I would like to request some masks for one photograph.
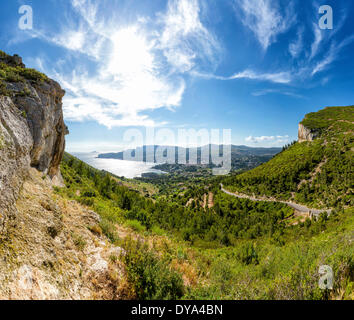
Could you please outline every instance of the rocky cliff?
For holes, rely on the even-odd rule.
[[[121,298],[121,290],[116,289],[121,285],[123,272],[118,260],[112,261],[111,256],[118,257],[121,249],[110,244],[105,237],[89,230],[99,230],[100,216],[74,201],[70,201],[59,196],[53,187],[61,182],[60,164],[65,146],[65,134],[68,132],[63,120],[62,99],[65,93],[57,83],[35,70],[26,68],[19,56],[10,56],[0,51],[0,300],[5,299],[110,299]]]
[[[311,129],[306,127],[302,124],[300,122],[298,132],[298,140],[299,142],[312,141],[317,137],[318,137],[319,133],[317,130]]]
[[[62,158],[65,146],[65,136],[67,129],[63,121],[62,98],[65,93],[57,83],[35,70],[26,68],[19,56],[10,56],[0,51],[0,232],[4,230],[6,221],[14,211],[14,205],[19,191],[30,168],[33,167],[48,175],[55,181],[59,183],[61,179],[59,165]]]

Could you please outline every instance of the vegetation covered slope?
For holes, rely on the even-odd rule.
[[[67,154],[61,167],[66,187],[57,191],[58,195],[77,200],[99,213],[102,219],[93,232],[104,233],[111,241],[125,249],[126,254],[120,258],[125,266],[129,292],[127,296],[143,299],[176,299],[181,298],[206,299],[352,299],[354,270],[352,235],[354,213],[352,209],[335,210],[329,218],[324,214],[316,221],[308,219],[297,224],[287,223],[290,209],[282,204],[254,202],[244,199],[238,199],[222,193],[218,190],[218,184],[210,184],[209,189],[205,190],[207,186],[191,188],[172,197],[158,197],[154,201],[121,185],[108,174],[94,169]],[[333,291],[321,290],[318,285],[319,275],[318,270],[320,265],[329,265],[333,268],[335,280]],[[201,202],[202,194],[207,191],[214,194],[214,205],[206,209]],[[133,229],[136,235],[132,240],[126,240],[120,225]]]
[[[251,194],[264,195],[281,199],[290,199],[316,207],[330,207],[353,206],[354,159],[353,155],[354,147],[354,106],[347,107],[330,107],[315,113],[308,114],[301,124],[311,131],[316,133],[317,137],[312,141],[307,141],[300,143],[295,143],[268,162],[252,170],[236,176],[225,179],[224,184],[229,190]]]

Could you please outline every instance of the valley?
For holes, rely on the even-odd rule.
[[[270,154],[269,150],[233,146],[234,169],[226,176],[213,176],[211,166],[167,164],[155,164],[165,175],[143,174],[141,178],[128,179],[91,166],[65,151],[65,137],[69,132],[64,122],[62,104],[64,93],[59,84],[38,71],[26,68],[20,57],[1,53],[0,58],[0,257],[0,299],[145,300],[318,300],[353,299],[354,285],[354,199],[353,194],[354,106],[330,107],[306,115],[300,124],[298,140]],[[324,265],[332,266],[335,281],[332,291],[319,288],[319,268]]]

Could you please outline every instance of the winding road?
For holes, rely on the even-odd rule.
[[[273,199],[262,198],[257,198],[249,195],[233,193],[225,189],[224,188],[223,184],[221,182],[220,187],[221,185],[221,191],[222,191],[227,194],[238,198],[248,199],[253,201],[257,201],[274,202],[283,203],[296,210],[302,213],[308,213],[311,218],[313,216],[318,217],[321,213],[325,212],[329,214],[333,211],[330,209],[324,209],[322,210],[309,208],[303,205],[288,201],[284,201]]]

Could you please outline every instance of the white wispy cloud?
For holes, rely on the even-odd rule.
[[[297,38],[289,44],[289,51],[291,55],[293,58],[297,58],[300,54],[303,49],[303,35],[304,29],[300,27],[297,33]]]
[[[244,71],[236,73],[230,76],[220,76],[216,75],[197,72],[192,72],[192,75],[203,78],[208,79],[213,79],[227,81],[225,80],[245,79],[263,81],[271,82],[275,83],[284,84],[291,82],[292,77],[290,72],[285,71],[272,73],[264,73],[258,72],[251,70],[244,70]]]
[[[276,83],[289,83],[291,80],[291,74],[288,72],[267,73],[258,73],[254,71],[250,70],[245,70],[245,71],[238,73],[235,74],[228,78],[227,77],[228,80],[237,79],[246,79],[257,80],[268,81]]]
[[[199,4],[197,0],[175,0],[168,2],[167,14],[160,14],[160,20],[163,25],[163,31],[159,39],[159,46],[162,50],[169,63],[182,73],[189,71],[194,67],[197,59],[206,59],[210,61],[215,61],[215,55],[220,48],[218,43],[215,38],[204,26],[201,21]]]
[[[328,51],[323,58],[323,59],[319,60],[313,68],[311,75],[313,76],[314,75],[324,70],[330,66],[334,61],[338,59],[340,51],[354,41],[354,35],[353,35],[346,38],[338,44],[336,42],[332,42]]]
[[[50,74],[54,74],[67,91],[64,101],[64,115],[67,121],[95,121],[110,128],[114,126],[154,126],[167,124],[154,121],[146,112],[162,108],[173,109],[181,104],[186,85],[182,75],[195,67],[197,59],[204,59],[210,62],[214,61],[214,57],[219,47],[217,41],[205,27],[201,21],[199,4],[197,0],[169,0],[166,12],[160,12],[158,21],[153,22],[140,19],[131,24],[121,25],[118,19],[107,19],[100,15],[99,3],[86,0],[72,0],[72,5],[81,19],[70,24],[54,35],[37,30],[37,37],[66,49],[70,52],[87,56],[95,66],[94,71],[79,62],[71,72],[59,67],[55,70],[45,70]]]
[[[276,42],[278,35],[286,32],[293,24],[295,20],[295,13],[293,12],[291,2],[288,3],[286,12],[280,10],[280,6],[278,1],[270,0],[236,0],[236,10],[241,9],[241,16],[243,24],[253,32],[264,50],[266,50],[272,43]]]
[[[313,23],[314,39],[313,44],[312,42],[311,49],[310,58],[311,60],[314,56],[315,57],[319,50],[321,42],[323,41],[323,31],[319,28],[318,23]]]
[[[264,90],[259,90],[252,92],[252,95],[255,96],[263,96],[269,94],[279,94],[289,96],[296,98],[302,98],[300,99],[306,98],[302,95],[298,94],[291,91],[278,89],[262,89]]]

